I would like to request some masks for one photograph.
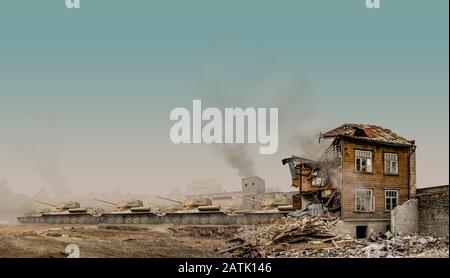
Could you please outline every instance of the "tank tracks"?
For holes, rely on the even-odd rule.
[[[155,225],[160,224],[189,225],[250,225],[268,223],[273,219],[285,216],[289,212],[259,212],[235,214],[229,214],[221,212],[188,213],[180,212],[171,212],[161,215],[146,212],[144,213],[109,213],[100,215],[82,214],[67,214],[63,215],[51,214],[45,214],[41,216],[32,216],[18,217],[18,222],[26,224],[102,224],[151,224]]]

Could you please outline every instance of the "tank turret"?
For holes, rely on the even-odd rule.
[[[197,208],[207,206],[212,206],[212,200],[208,198],[204,197],[200,198],[195,198],[187,200],[183,203],[184,207],[189,208]]]
[[[202,207],[211,207],[212,205],[212,200],[208,198],[204,197],[200,197],[188,199],[183,202],[164,197],[158,196],[157,195],[158,198],[172,202],[182,206],[184,210],[185,208],[186,210],[191,209],[195,209],[195,208],[199,209]]]
[[[271,210],[275,209],[281,211],[290,211],[292,210],[292,206],[288,198],[284,196],[280,197],[270,197],[266,198],[263,200],[254,199],[242,196],[238,196],[239,198],[253,202],[260,204],[263,210]]]
[[[291,205],[291,203],[289,199],[285,196],[274,196],[272,197],[267,197],[263,199],[262,204],[263,207],[271,207],[286,206]]]

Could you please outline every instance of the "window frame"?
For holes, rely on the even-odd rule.
[[[384,192],[385,199],[384,202],[384,209],[386,212],[390,212],[391,211],[396,207],[398,206],[399,194],[399,189],[385,189]],[[387,192],[394,192],[397,194],[394,196],[388,196]],[[388,197],[390,201],[389,203],[390,207],[389,209],[387,208],[388,202]],[[392,200],[395,199],[395,207],[393,207],[393,205]]]
[[[355,200],[354,211],[356,212],[360,212],[364,213],[369,212],[374,212],[375,210],[375,199],[373,191],[373,188],[356,188],[355,191]],[[370,191],[371,209],[369,210],[362,210],[362,198],[364,198],[364,197],[363,193],[360,197],[358,194],[359,191]],[[360,204],[360,209],[358,209],[358,199],[361,199]]]
[[[357,173],[369,174],[373,173],[373,166],[374,154],[372,150],[369,150],[355,149],[354,167],[354,171]],[[370,157],[368,157],[358,156],[358,153],[370,153]],[[365,162],[365,169],[363,172],[362,168],[363,164],[363,159]],[[369,168],[370,166],[370,171],[368,170]],[[358,164],[358,160],[360,161]],[[359,165],[359,169],[358,171],[358,167]],[[367,162],[370,161],[370,163]]]
[[[385,152],[383,156],[384,162],[384,174],[387,175],[398,175],[399,170],[398,159],[398,155],[397,153],[389,152]],[[389,155],[395,155],[395,160],[389,159],[386,157]],[[392,173],[392,163],[395,162],[395,173]],[[389,161],[389,173],[387,170],[387,164]]]

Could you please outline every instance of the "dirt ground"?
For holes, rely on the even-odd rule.
[[[415,257],[448,258],[448,239],[429,239],[429,237],[403,237],[377,242],[370,242],[366,240],[347,240],[323,241],[316,239],[298,243],[272,242],[273,234],[284,227],[279,222],[268,225],[223,226],[141,225],[47,225],[43,224],[21,225],[0,225],[0,258],[63,258],[68,256],[64,253],[68,244],[75,244],[79,246],[81,258],[169,258],[250,257],[366,257],[363,248],[372,244],[377,244],[383,247],[381,253],[391,254],[402,257]],[[232,252],[224,251],[233,248],[235,244],[245,246]]]
[[[232,237],[238,227],[230,226],[203,226],[199,227],[193,226],[151,225],[142,226],[124,225],[117,226],[103,225],[35,225],[0,225],[0,258],[62,258],[68,256],[64,253],[67,245],[72,244],[78,245],[80,250],[80,257],[87,258],[138,258],[143,257],[147,258],[182,257],[215,257],[228,256],[225,254],[219,254],[218,251],[226,247],[228,239]]]

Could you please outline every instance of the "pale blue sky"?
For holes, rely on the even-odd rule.
[[[295,134],[307,137],[347,122],[379,124],[417,142],[419,185],[424,186],[448,183],[448,0],[384,0],[380,10],[366,10],[363,0],[226,0],[127,0],[82,0],[81,10],[66,10],[63,0],[3,0],[0,4],[0,128],[0,172],[17,191],[34,190],[48,182],[41,168],[53,168],[72,190],[81,191],[126,186],[135,191],[166,191],[171,187],[202,178],[212,177],[231,189],[238,189],[240,181],[236,173],[211,146],[172,145],[169,140],[170,110],[179,106],[191,107],[193,98],[201,98],[205,105],[232,106],[276,106],[280,108],[280,149],[275,156],[259,156],[252,146],[250,150],[257,171],[270,185],[289,190],[289,171],[279,163],[281,158],[305,152],[307,147],[289,143]]]

